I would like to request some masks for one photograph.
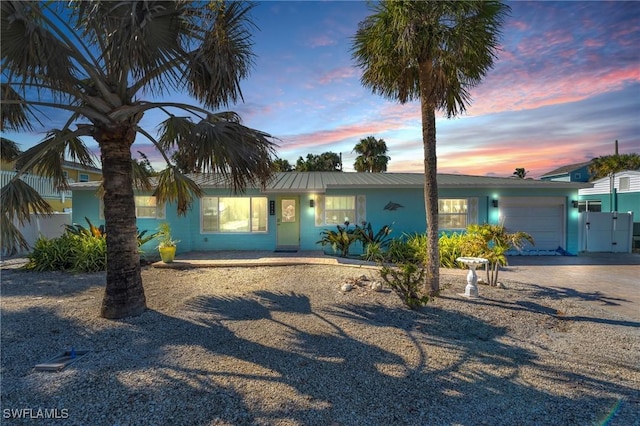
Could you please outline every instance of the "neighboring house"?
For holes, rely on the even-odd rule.
[[[54,212],[63,212],[72,209],[71,191],[57,191],[53,186],[51,179],[30,173],[22,176],[21,179],[35,189],[52,208]],[[64,161],[63,166],[64,173],[70,183],[77,182],[81,182],[98,181],[102,179],[102,173],[101,169],[93,167],[85,167],[77,163],[68,161]],[[15,168],[13,162],[2,162],[0,173],[0,187],[9,182],[15,175]]]
[[[580,212],[614,212],[624,213],[631,212],[633,216],[632,243],[632,249],[636,250],[640,249],[640,171],[622,171],[615,174],[613,178],[605,177],[592,182],[592,187],[580,189],[578,205]]]
[[[622,171],[615,174],[613,179],[606,177],[593,181],[590,187],[579,190],[579,211],[606,212],[616,211],[621,212],[633,212],[634,216],[634,222],[640,222],[640,171]]]
[[[264,190],[249,188],[242,194],[233,194],[217,175],[195,175],[194,180],[204,189],[205,195],[196,201],[186,216],[179,217],[174,205],[158,206],[150,193],[137,193],[135,200],[139,230],[155,230],[161,222],[169,222],[174,238],[179,239],[178,252],[220,250],[319,250],[320,233],[348,221],[353,224],[369,221],[376,231],[384,225],[391,225],[394,238],[406,233],[425,232],[424,174],[400,173],[289,172],[276,174]],[[533,235],[537,246],[528,249],[553,252],[559,247],[573,253],[577,252],[577,208],[572,207],[578,198],[578,190],[586,184],[505,178],[442,174],[438,176],[440,224],[441,230],[447,232],[461,232],[471,223],[503,223],[509,231],[526,231]],[[73,183],[73,223],[84,223],[85,216],[95,224],[103,223],[102,202],[95,194],[100,182]]]
[[[592,161],[564,166],[556,169],[544,174],[539,178],[543,180],[569,182],[588,182],[591,176],[588,168]]]

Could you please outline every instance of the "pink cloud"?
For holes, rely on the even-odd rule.
[[[336,40],[333,39],[325,35],[321,35],[313,38],[309,41],[309,45],[311,48],[324,47],[328,46],[335,45],[337,44]]]
[[[349,66],[338,68],[329,71],[321,76],[317,81],[321,84],[330,84],[340,80],[351,78],[355,76],[357,72],[356,68]]]

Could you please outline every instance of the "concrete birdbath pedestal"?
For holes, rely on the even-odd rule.
[[[478,293],[477,280],[476,267],[484,264],[488,263],[488,260],[484,258],[472,257],[460,257],[455,260],[462,263],[468,266],[469,270],[467,277],[467,285],[465,289],[465,293],[461,295],[471,299],[475,299],[479,298]]]

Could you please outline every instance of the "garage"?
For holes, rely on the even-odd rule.
[[[527,243],[523,249],[523,255],[527,252],[554,251],[559,247],[566,248],[565,221],[565,197],[502,197],[500,201],[500,220],[508,232],[514,232],[523,231],[528,233],[534,238],[535,247]]]

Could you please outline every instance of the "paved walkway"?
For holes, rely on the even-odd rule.
[[[552,291],[558,297],[569,297],[595,304],[640,322],[640,254],[591,254],[578,256],[514,256],[509,258],[509,266],[498,275],[506,281],[511,280],[540,286],[541,291]],[[177,260],[169,265],[159,262],[153,264],[154,267],[175,268],[189,268],[251,266],[325,265],[338,265],[365,268],[376,268],[376,264],[353,259],[345,259],[329,256],[320,251],[302,251],[293,253],[257,251],[215,251],[213,252],[192,252],[176,256]],[[463,278],[467,271],[461,270],[442,269],[441,273],[458,274]]]

